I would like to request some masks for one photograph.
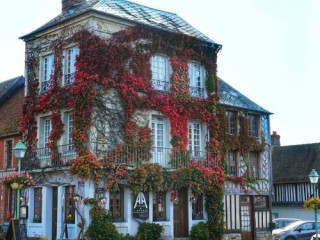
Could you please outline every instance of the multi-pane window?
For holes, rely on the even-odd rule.
[[[151,57],[151,61],[152,79],[152,83],[153,87],[157,90],[164,91],[169,91],[170,87],[169,74],[169,62],[167,57],[159,55],[155,55]]]
[[[74,147],[72,138],[73,124],[73,116],[70,112],[70,114],[68,114],[68,122],[67,131],[68,129],[67,134],[68,150],[70,152],[74,151]]]
[[[5,168],[10,168],[12,167],[13,153],[12,155],[13,151],[13,141],[11,140],[6,140],[5,143]]]
[[[197,195],[194,193],[193,192],[191,197],[192,205],[192,219],[194,220],[198,220],[203,219],[203,195]]]
[[[51,129],[52,129],[51,120],[49,119],[44,119],[43,125],[44,123],[43,134],[43,143],[44,151],[44,155],[48,155],[50,153],[50,149],[47,144],[50,142],[50,138],[48,137],[50,137]]]
[[[229,151],[228,156],[228,162],[229,164],[228,163],[229,176],[237,176],[237,152],[235,151]]]
[[[259,157],[259,153],[257,152],[249,152],[249,173],[251,177],[256,177],[254,178],[260,177],[260,168]]]
[[[35,222],[40,223],[42,220],[42,188],[34,188],[34,209],[33,222]]]
[[[166,192],[161,191],[153,194],[153,221],[166,221]]]
[[[169,157],[167,148],[168,146],[168,123],[166,119],[162,117],[156,116],[152,116],[151,126],[152,132],[153,145],[152,158],[153,163],[157,163],[163,166],[164,167],[166,167],[168,163],[167,158]]]
[[[74,74],[76,70],[75,64],[76,62],[76,57],[79,53],[79,48],[77,47],[74,47],[67,49],[66,54],[65,72],[65,76],[64,81],[65,81],[65,85],[70,84],[74,82]]]
[[[75,221],[75,204],[73,200],[73,198],[75,191],[75,186],[66,186],[65,189],[65,221],[69,223],[74,223]]]
[[[110,192],[110,206],[109,204],[110,209],[109,209],[111,214],[112,214],[114,221],[119,222],[125,221],[124,220],[124,191],[122,190],[115,192]]]
[[[161,117],[152,116],[152,133],[153,143],[153,147],[157,148],[161,151],[164,146],[165,134],[165,119]]]
[[[40,86],[40,90],[41,92],[45,92],[49,90],[50,86],[50,80],[52,73],[53,75],[54,63],[54,55],[49,55],[42,58],[42,73]]]
[[[189,64],[188,62],[189,74],[189,89],[190,95],[194,97],[198,97],[203,98],[205,93],[204,84],[204,70],[202,66],[198,63],[194,62],[190,62]]]
[[[226,132],[229,134],[237,134],[237,123],[236,112],[232,111],[226,111]]]
[[[189,150],[191,154],[192,157],[203,157],[204,152],[203,151],[203,127],[201,123],[197,122],[189,122]]]
[[[249,135],[254,137],[258,137],[259,135],[259,116],[254,114],[248,114],[248,125]]]

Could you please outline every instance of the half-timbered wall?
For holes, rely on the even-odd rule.
[[[225,227],[228,232],[240,232],[241,230],[241,212],[240,199],[240,195],[225,195],[224,202],[225,214],[224,219],[225,223]],[[253,215],[249,218],[253,217],[254,224],[254,228],[257,229],[267,229],[269,228],[270,216],[270,210],[268,207],[264,209],[255,209],[255,206],[251,200],[251,207],[253,210]]]
[[[274,184],[274,189],[273,202],[276,203],[292,203],[297,202],[295,203],[299,204],[307,199],[311,197],[312,191],[312,187],[310,183],[308,182],[304,182],[302,183],[294,183],[278,184]]]
[[[225,226],[226,230],[231,231],[236,231],[241,229],[240,218],[240,195],[225,195],[224,203],[225,213],[225,217],[224,222],[225,220]]]
[[[270,217],[270,211],[268,210],[256,210],[255,213],[255,228],[258,229],[265,229],[269,227]]]

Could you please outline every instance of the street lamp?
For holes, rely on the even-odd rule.
[[[311,183],[313,187],[313,197],[316,198],[317,196],[316,190],[316,186],[318,182],[319,178],[319,176],[315,169],[312,169],[312,170],[309,175],[309,178]],[[316,236],[316,240],[318,240],[318,233],[317,216],[317,208],[315,208],[315,224]]]
[[[24,158],[25,153],[27,148],[26,147],[24,143],[20,140],[19,141],[15,146],[13,149],[14,151],[15,156],[18,160],[18,173],[20,173],[21,169],[21,159]],[[18,188],[17,193],[17,201],[16,218],[19,219],[20,217],[20,188]]]

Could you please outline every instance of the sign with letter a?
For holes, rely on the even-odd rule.
[[[147,219],[149,216],[149,209],[148,204],[149,206],[149,200],[148,193],[139,192],[137,196],[134,198],[133,207],[133,217],[143,219]]]

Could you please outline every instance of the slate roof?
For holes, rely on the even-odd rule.
[[[272,114],[272,113],[266,110],[255,103],[235,89],[231,86],[221,79],[219,77],[219,91],[220,99],[218,103],[223,106],[236,108],[251,111],[258,112],[264,114],[268,114],[268,115]]]
[[[152,8],[142,5],[125,0],[89,0],[75,6],[66,11],[64,11],[59,15],[39,28],[28,34],[21,37],[21,39],[25,39],[48,28],[90,11],[98,12],[135,23],[149,26],[171,32],[180,33],[195,37],[205,42],[219,46],[222,45],[217,44],[196,29],[176,14]]]
[[[274,147],[272,152],[273,172],[273,183],[282,183],[305,182],[309,182],[309,175],[312,169],[319,171],[320,167],[320,143],[313,143],[311,144],[294,145],[286,146],[280,146]]]
[[[23,76],[19,76],[19,77],[12,78],[12,79],[1,82],[0,83],[0,106],[8,100],[20,87],[24,86],[24,84],[25,80]]]

